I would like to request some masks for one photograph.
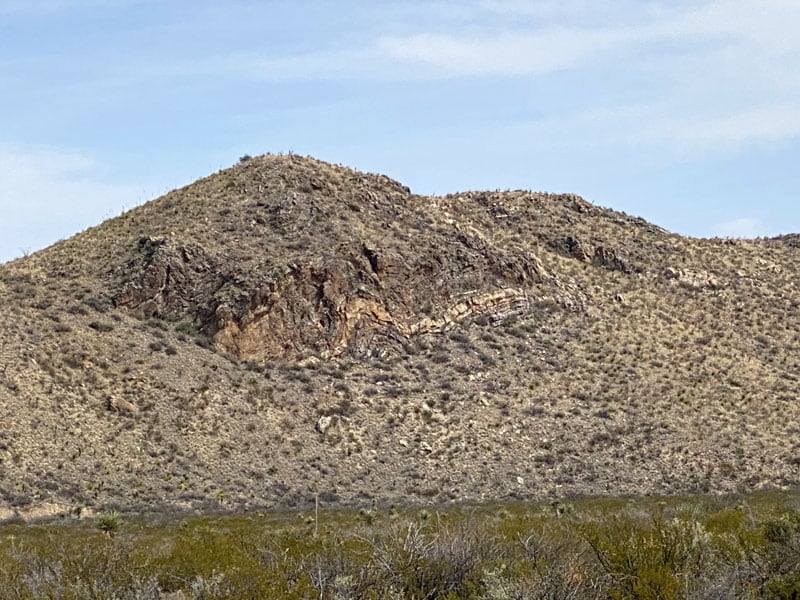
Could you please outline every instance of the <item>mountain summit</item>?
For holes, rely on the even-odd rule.
[[[796,485],[800,474],[798,348],[797,236],[758,240],[688,239],[631,216],[592,205],[577,196],[526,192],[468,192],[439,197],[418,196],[397,181],[298,156],[267,155],[248,159],[23,259],[0,265],[0,403],[2,407],[0,495],[11,511],[48,503],[66,510],[113,506],[122,508],[296,506],[318,495],[329,504],[438,502],[594,494],[682,493]]]

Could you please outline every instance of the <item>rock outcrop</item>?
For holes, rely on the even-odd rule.
[[[669,281],[684,287],[697,290],[706,289],[718,289],[720,285],[716,277],[704,270],[677,269],[669,266],[664,272],[664,277]]]
[[[212,254],[199,244],[181,242],[173,235],[138,239],[126,265],[112,273],[117,291],[113,297],[114,305],[142,318],[154,317],[174,321],[189,321],[220,349],[243,359],[254,360],[311,353],[327,358],[347,352],[362,356],[380,356],[400,350],[417,335],[444,332],[463,321],[480,319],[496,324],[511,316],[527,313],[530,288],[550,278],[538,256],[520,246],[501,250],[475,227],[462,227],[453,220],[451,247],[424,247],[414,252],[385,249],[379,240],[368,241],[314,258],[282,262],[261,260],[252,266],[238,265]],[[286,211],[268,208],[271,227],[288,227],[289,217],[275,218]],[[300,209],[295,203],[290,213]]]
[[[620,250],[599,244],[595,244],[576,236],[568,236],[562,239],[552,240],[549,244],[550,248],[582,262],[590,263],[596,266],[625,273],[629,273],[634,270]]]
[[[222,284],[222,276],[199,244],[181,243],[172,236],[155,237],[147,236],[139,239],[136,243],[132,259],[113,273],[118,289],[113,299],[116,306],[130,311],[142,318],[157,317],[175,320],[182,318],[193,308],[204,304],[209,301]]]

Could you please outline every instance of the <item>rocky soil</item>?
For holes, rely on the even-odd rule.
[[[521,191],[460,193],[442,197],[420,197],[396,181],[297,156],[267,155],[247,160],[23,259],[0,266],[0,496],[7,511],[27,511],[44,504],[76,512],[106,508],[232,508],[305,504],[317,494],[326,504],[419,503],[573,495],[674,493],[795,486],[800,476],[798,377],[798,236],[757,240],[687,239],[622,213],[598,207],[576,196]]]

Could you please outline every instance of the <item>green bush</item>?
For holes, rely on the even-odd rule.
[[[119,512],[113,510],[111,511],[102,513],[97,520],[97,528],[108,534],[113,534],[118,531],[122,524],[122,517]]]
[[[10,523],[0,526],[0,598],[107,598],[155,600],[173,592],[187,598],[320,598],[324,600],[392,598],[493,600],[570,598],[707,599],[797,598],[800,593],[800,517],[784,495],[751,496],[747,503],[700,499],[650,500],[570,500],[573,511],[556,513],[552,504],[512,504],[442,509],[322,510],[317,523],[307,515],[276,513],[225,516],[129,517],[124,521],[115,510],[100,514],[90,528],[81,522],[34,525]]]

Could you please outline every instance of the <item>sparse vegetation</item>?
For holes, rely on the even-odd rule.
[[[795,401],[800,358],[797,237],[732,242],[687,239],[625,214],[591,205],[576,196],[529,192],[468,192],[439,197],[419,197],[393,180],[293,155],[253,157],[20,260],[0,266],[0,448],[3,452],[0,494],[6,505],[54,511],[218,506],[227,510],[303,506],[311,490],[328,489],[342,505],[361,505],[374,498],[390,503],[437,505],[486,498],[534,499],[575,494],[678,494],[704,490],[721,493],[796,486],[800,481],[800,403]]]
[[[322,510],[317,523],[313,513],[255,513],[250,515],[133,517],[122,522],[118,513],[108,512],[97,518],[100,531],[116,533],[110,537],[77,524],[3,525],[3,541],[0,545],[0,596],[11,598],[160,598],[172,592],[192,599],[239,598],[335,599],[408,598],[481,600],[575,598],[701,599],[743,600],[793,598],[800,592],[800,503],[797,496],[773,493],[722,498],[620,499],[576,500],[568,504],[508,504],[429,510],[400,509]]]

